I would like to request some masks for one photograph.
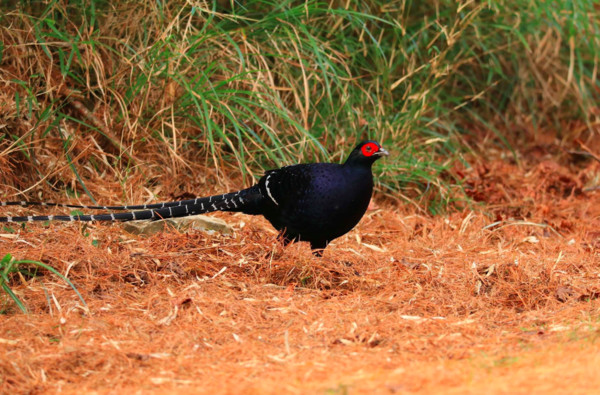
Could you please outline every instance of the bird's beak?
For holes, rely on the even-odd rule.
[[[382,147],[381,146],[377,152],[375,152],[375,155],[380,156],[389,156],[389,152]]]

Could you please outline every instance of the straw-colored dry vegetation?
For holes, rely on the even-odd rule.
[[[379,140],[393,154],[374,167],[379,186],[369,211],[356,229],[330,245],[320,260],[302,243],[284,248],[265,219],[235,214],[215,213],[235,227],[234,236],[170,230],[146,237],[127,234],[119,224],[34,224],[2,226],[0,235],[0,393],[144,391],[166,393],[405,393],[591,393],[599,389],[600,203],[600,141],[597,68],[600,39],[599,8],[593,1],[397,1],[387,2],[232,2],[65,2],[0,2],[0,201],[29,200],[111,204],[165,201],[239,189],[252,183],[263,169],[301,161],[342,160],[357,141],[367,137]],[[0,216],[41,211],[14,207],[1,209]]]

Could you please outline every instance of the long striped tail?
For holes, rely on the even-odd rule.
[[[155,220],[193,215],[219,211],[237,211],[252,214],[256,214],[256,209],[260,204],[262,197],[259,188],[255,186],[250,188],[236,192],[182,201],[139,206],[112,206],[116,207],[138,207],[147,209],[122,213],[103,213],[95,215],[60,215],[38,216],[10,216],[0,217],[0,223],[46,221],[121,221],[144,220]]]
[[[80,209],[95,210],[102,210],[109,211],[113,210],[117,211],[130,210],[141,210],[158,209],[177,206],[198,204],[202,198],[191,199],[171,202],[156,203],[152,204],[136,205],[114,206],[79,205],[50,202],[28,201],[16,201],[0,202],[0,207],[11,206],[18,206],[25,207],[32,206],[55,207]]]

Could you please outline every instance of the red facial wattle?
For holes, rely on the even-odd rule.
[[[369,157],[379,151],[379,147],[376,143],[369,142],[362,146],[361,149],[362,154],[366,157]]]

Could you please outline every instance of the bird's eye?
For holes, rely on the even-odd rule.
[[[370,142],[370,143],[365,144],[361,149],[363,155],[367,157],[369,157],[373,155],[378,149],[378,148],[375,144]]]

